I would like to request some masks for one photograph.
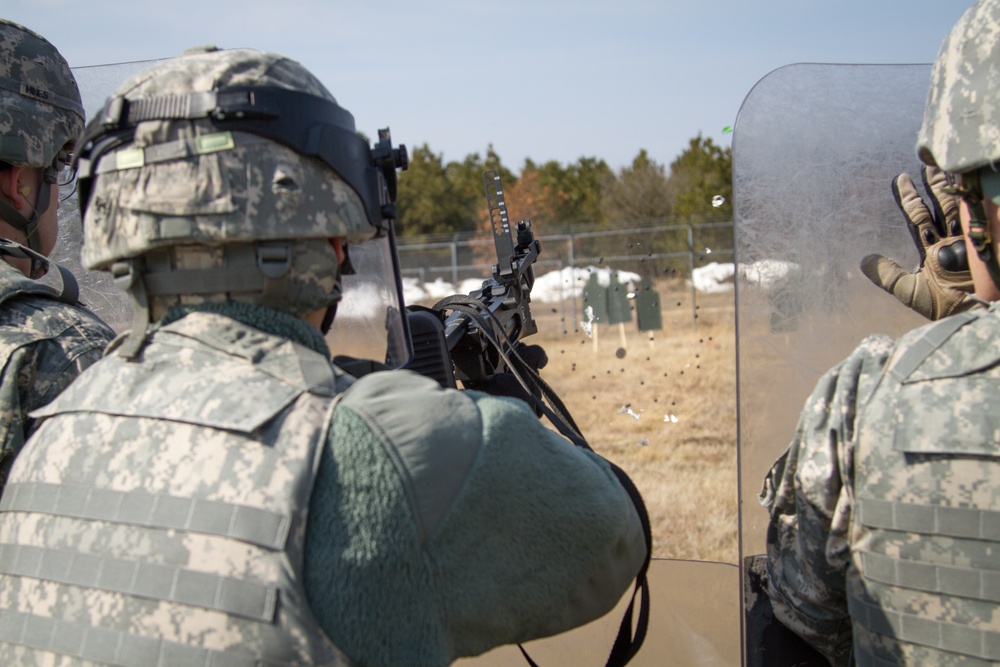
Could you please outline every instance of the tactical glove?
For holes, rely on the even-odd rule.
[[[534,408],[537,415],[541,416],[541,411],[512,372],[503,372],[494,374],[481,383],[467,388],[498,396],[504,396],[516,398],[524,401]],[[528,345],[518,342],[514,349],[527,366],[536,372],[546,366],[548,362],[547,354],[541,346],[535,345]],[[532,387],[532,392],[537,399],[542,395],[539,387]],[[531,378],[525,378],[531,386]]]
[[[894,296],[903,304],[931,320],[937,320],[978,305],[970,296],[974,289],[968,262],[967,251],[958,216],[958,196],[945,191],[947,180],[945,173],[936,168],[925,166],[922,170],[922,179],[931,204],[929,208],[916,189],[909,175],[903,172],[893,180],[892,188],[895,199],[901,210],[920,257],[919,266],[914,273],[907,272],[893,260],[877,254],[870,254],[861,260],[861,270],[873,283]]]

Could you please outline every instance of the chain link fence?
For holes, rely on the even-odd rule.
[[[712,221],[693,220],[680,223],[655,223],[615,226],[584,226],[560,230],[533,229],[542,248],[535,265],[536,278],[555,271],[573,279],[561,281],[559,302],[574,322],[579,320],[577,299],[586,280],[580,276],[589,269],[609,269],[656,282],[669,279],[681,281],[689,286],[693,320],[698,306],[697,287],[693,278],[697,270],[713,263],[730,264],[734,262],[732,221]],[[402,275],[425,284],[444,282],[457,289],[464,280],[483,280],[490,276],[496,257],[493,239],[480,233],[458,233],[445,236],[403,237],[397,242]]]

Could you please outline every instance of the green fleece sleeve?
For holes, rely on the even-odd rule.
[[[629,587],[646,553],[640,522],[628,496],[604,461],[545,428],[522,401],[444,389],[417,374],[396,371],[365,376],[346,392],[333,417],[328,448],[323,454],[311,501],[305,556],[305,580],[312,607],[322,627],[339,647],[362,665],[447,665],[459,657],[476,655],[496,646],[552,635],[593,620],[610,610]]]

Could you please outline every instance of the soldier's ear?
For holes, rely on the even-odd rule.
[[[26,198],[29,189],[27,185],[21,183],[24,175],[24,168],[17,166],[11,166],[7,168],[0,170],[0,196],[7,202],[13,205],[16,209],[20,210],[26,203]]]

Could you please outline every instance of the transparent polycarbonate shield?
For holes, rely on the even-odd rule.
[[[691,667],[738,667],[740,659],[739,642],[739,606],[734,592],[739,588],[739,574],[736,565],[693,561],[653,560],[650,570],[651,610],[649,631],[641,649],[629,663],[629,667],[661,667],[668,665]],[[603,666],[614,643],[627,602],[627,595],[615,609],[596,621],[556,636],[526,643],[523,647],[538,665],[560,667]],[[503,646],[478,657],[456,661],[456,667],[523,667],[528,664],[517,646]]]
[[[630,665],[737,666],[740,659],[740,598],[737,539],[735,347],[732,281],[725,278],[725,265],[732,266],[732,228],[730,219],[721,217],[682,224],[619,225],[564,235],[545,235],[546,220],[531,220],[542,249],[534,268],[531,309],[539,331],[522,342],[543,347],[549,360],[540,373],[562,401],[595,452],[625,469],[642,495],[651,519],[654,558],[649,573],[651,599],[647,640]],[[539,665],[604,665],[626,608],[622,604],[597,621],[552,638],[530,643],[525,647]],[[517,647],[504,647],[459,664],[501,667],[527,664]],[[519,203],[512,193],[507,202],[513,211]],[[478,278],[489,276],[489,264],[483,265]],[[618,313],[608,318],[612,298]]]
[[[130,301],[126,294],[115,286],[107,273],[84,270],[80,260],[80,252],[82,241],[82,225],[74,181],[60,186],[58,219],[59,223],[59,236],[52,254],[53,260],[69,269],[76,276],[81,292],[81,301],[117,331],[128,329],[132,318]],[[88,119],[99,110],[112,91],[131,75],[151,65],[154,61],[133,62],[90,67],[71,68],[77,81]],[[46,280],[53,280],[55,275],[49,275]]]
[[[72,70],[77,81],[88,120],[103,106],[107,98],[117,87],[134,74],[166,59],[143,60],[93,66],[75,67]]]
[[[344,356],[383,363],[392,368],[402,367],[411,357],[411,347],[405,314],[396,253],[393,236],[389,235],[362,243],[351,244],[348,250],[350,261],[356,273],[343,277],[343,297],[338,307],[333,325],[326,337],[333,355]]]
[[[859,268],[861,258],[870,253],[886,254],[910,270],[917,268],[918,255],[890,189],[892,179],[905,170],[920,184],[920,166],[914,152],[929,80],[930,65],[836,65],[802,64],[783,67],[764,77],[745,98],[734,129],[733,152],[737,272],[737,340],[739,417],[741,554],[745,557],[764,552],[766,514],[756,499],[765,474],[792,438],[801,408],[821,374],[848,355],[863,338],[876,332],[896,336],[925,321],[868,281]]]

